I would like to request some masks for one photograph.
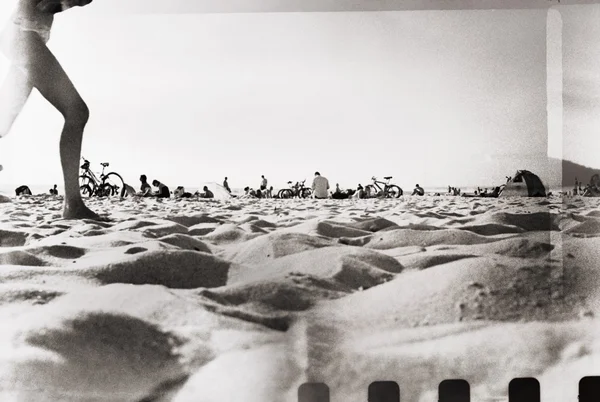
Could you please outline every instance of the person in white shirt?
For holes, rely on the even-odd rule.
[[[321,176],[319,172],[315,172],[315,177],[313,180],[312,187],[314,198],[324,199],[328,197],[329,183],[326,178]]]

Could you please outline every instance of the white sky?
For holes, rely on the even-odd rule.
[[[257,186],[263,173],[276,188],[291,180],[311,179],[315,170],[346,188],[367,183],[371,176],[393,175],[396,182],[408,191],[417,182],[424,186],[471,185],[501,182],[517,168],[540,169],[547,155],[546,10],[427,11],[217,14],[160,14],[142,15],[104,13],[112,0],[97,0],[88,7],[69,11],[57,17],[49,45],[90,107],[91,118],[84,137],[83,155],[96,167],[105,160],[137,188],[140,173],[174,186],[221,180],[228,175],[231,187]],[[563,22],[564,116],[564,158],[598,167],[597,110],[599,106],[600,6],[560,7]],[[58,143],[62,117],[35,92],[10,134],[0,141],[0,183],[61,183]],[[8,62],[0,57],[0,74],[4,75]],[[0,16],[7,15],[7,5],[1,5]]]

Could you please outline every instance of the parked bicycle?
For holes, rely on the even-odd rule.
[[[373,198],[377,197],[388,198],[398,198],[403,195],[403,190],[399,186],[389,183],[393,176],[384,177],[385,181],[378,181],[376,177],[372,177],[373,184],[365,186],[365,193],[367,198]]]
[[[312,194],[312,190],[304,185],[306,180],[301,181],[303,182],[297,182],[292,187],[292,181],[288,181],[289,188],[280,190],[278,193],[278,198],[292,198],[296,197],[303,198],[309,198]]]
[[[81,166],[82,173],[79,177],[81,194],[88,197],[95,196],[110,196],[119,195],[120,191],[125,188],[124,181],[120,175],[115,172],[110,172],[104,175],[104,171],[109,165],[109,163],[101,163],[102,171],[98,177],[90,168],[90,162],[84,158],[82,158],[84,162]]]

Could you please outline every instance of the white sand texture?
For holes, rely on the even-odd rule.
[[[576,401],[578,380],[585,375],[600,375],[600,214],[599,199],[555,198],[470,199],[458,197],[405,197],[393,200],[217,200],[89,199],[89,207],[112,218],[110,222],[62,220],[60,197],[34,196],[0,203],[0,401],[295,402],[300,383],[327,382],[334,402],[366,402],[369,383],[380,379],[399,383],[403,402],[435,401],[440,380],[462,378],[470,382],[472,401],[506,401],[509,381],[515,377],[536,377],[540,382],[543,402]]]

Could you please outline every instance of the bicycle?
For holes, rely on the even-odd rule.
[[[292,186],[292,181],[288,181],[289,188],[280,190],[278,193],[278,198],[286,198],[284,199],[296,197],[303,198],[309,198],[312,194],[312,190],[304,185],[306,179],[301,182],[296,182],[296,184]]]
[[[104,171],[109,165],[109,163],[101,163],[102,171],[99,177],[94,174],[90,168],[90,162],[84,158],[82,158],[84,162],[81,166],[82,173],[79,177],[81,194],[88,197],[95,196],[111,196],[118,195],[120,191],[125,188],[124,181],[120,175],[115,172],[110,172],[104,175]]]
[[[399,186],[392,184],[388,184],[393,176],[384,177],[385,181],[378,181],[376,177],[372,177],[373,184],[365,186],[366,198],[385,197],[383,198],[398,198],[403,195],[403,190]],[[379,185],[382,184],[383,188]]]

